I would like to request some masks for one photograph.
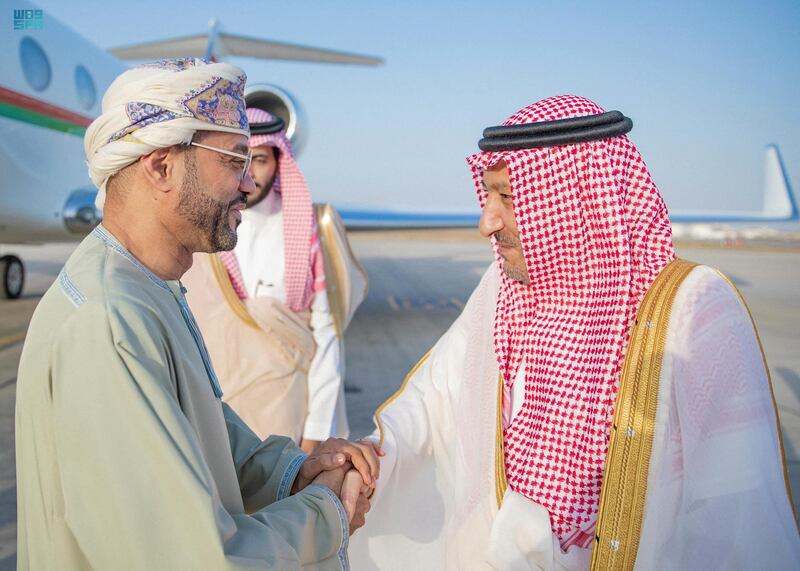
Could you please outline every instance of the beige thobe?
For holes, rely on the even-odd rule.
[[[35,311],[23,351],[17,383],[16,438],[18,501],[18,564],[21,569],[347,569],[347,521],[341,503],[329,489],[315,484],[290,497],[288,493],[305,456],[285,437],[262,441],[220,400],[215,375],[179,283],[161,280],[137,261],[101,226],[81,243]]]
[[[202,332],[225,394],[224,399],[259,436],[286,435],[298,442],[303,438],[323,439],[329,436],[346,438],[349,432],[344,406],[344,356],[343,333],[367,292],[367,276],[352,252],[341,218],[331,204],[315,205],[325,270],[327,298],[338,343],[336,359],[320,358],[320,352],[327,354],[325,336],[313,328],[326,321],[317,310],[316,326],[312,311],[295,312],[275,297],[250,295],[244,300],[239,299],[219,255],[196,253],[192,267],[182,278],[192,311]],[[331,374],[338,378],[338,395],[333,410],[322,400],[331,400]],[[270,242],[251,240],[250,247],[264,255],[270,256]],[[237,253],[242,246],[242,223]],[[336,364],[336,371],[331,371],[331,362]]]
[[[272,434],[288,436],[296,442],[300,441],[308,412],[308,373],[316,346],[309,324],[310,312],[294,312],[278,300],[270,297],[249,298],[243,301],[238,298],[222,263],[216,254],[195,254],[193,266],[184,279],[190,305],[205,339],[225,393],[224,399],[262,439]]]

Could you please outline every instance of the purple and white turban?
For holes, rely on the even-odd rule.
[[[89,175],[99,190],[96,201],[97,207],[102,209],[105,199],[106,184],[109,178],[141,157],[157,149],[190,142],[196,130],[208,130],[234,133],[250,136],[243,94],[247,75],[239,68],[228,63],[211,63],[195,57],[163,60],[138,66],[123,73],[114,80],[103,97],[101,115],[91,123],[86,132],[84,143]]]

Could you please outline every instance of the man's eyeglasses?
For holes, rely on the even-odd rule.
[[[247,175],[252,159],[252,151],[248,150],[247,155],[198,143],[196,142],[190,142],[189,145],[198,147],[217,152],[221,154],[244,160],[244,164],[242,172],[240,173],[239,180],[243,180]]]

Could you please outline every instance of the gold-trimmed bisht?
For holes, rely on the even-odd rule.
[[[600,498],[595,540],[590,569],[594,571],[633,570],[636,559],[645,507],[648,475],[653,443],[661,372],[670,314],[675,297],[683,281],[697,264],[677,258],[665,267],[650,287],[638,309],[625,358],[617,396],[606,461],[604,478]]]

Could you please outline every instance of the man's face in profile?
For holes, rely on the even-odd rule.
[[[256,190],[248,196],[247,204],[247,208],[254,206],[262,201],[269,193],[274,183],[278,170],[278,153],[276,148],[268,145],[263,145],[251,149],[253,157],[250,167],[250,175],[254,182]]]
[[[494,237],[498,247],[498,252],[503,260],[503,270],[510,279],[528,284],[530,280],[519,236],[513,205],[512,191],[509,179],[507,166],[504,162],[500,162],[483,172],[483,186],[487,193],[486,203],[480,219],[479,228],[482,235],[487,238]]]
[[[232,250],[237,243],[237,228],[241,221],[241,212],[244,208],[247,198],[253,191],[253,183],[249,175],[244,172],[246,160],[219,153],[214,150],[190,146],[183,154],[184,171],[177,207],[177,214],[189,222],[197,232],[200,251],[214,252]],[[204,145],[244,155],[248,152],[246,136],[229,133],[204,132],[201,140]]]

